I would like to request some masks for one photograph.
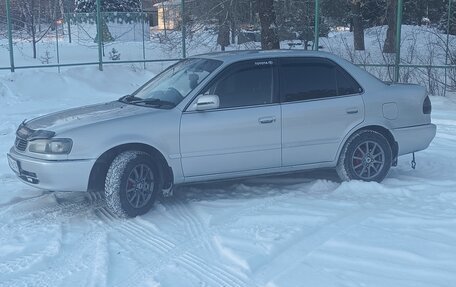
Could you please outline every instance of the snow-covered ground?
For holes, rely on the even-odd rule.
[[[13,143],[16,127],[23,119],[74,106],[115,99],[133,90],[152,76],[152,72],[132,69],[128,66],[108,66],[103,73],[92,67],[66,69],[60,74],[53,71],[21,71],[13,75],[4,74],[0,79],[0,286],[286,286],[412,286],[456,286],[456,97],[433,97],[433,120],[438,126],[437,136],[429,148],[417,154],[417,170],[410,168],[410,156],[403,157],[382,184],[357,182],[340,183],[333,171],[318,171],[279,177],[270,177],[231,182],[194,185],[179,188],[173,198],[157,203],[152,212],[134,219],[118,219],[109,212],[99,195],[84,193],[53,193],[36,190],[19,182],[8,167],[5,154]]]
[[[95,67],[63,68],[60,74],[55,69],[21,70],[11,75],[9,71],[0,71],[0,286],[266,286],[330,286],[356,287],[387,286],[456,286],[456,94],[433,98],[433,121],[438,127],[437,136],[429,148],[417,154],[417,170],[410,168],[411,155],[403,157],[382,184],[357,182],[340,183],[334,171],[317,171],[278,177],[269,177],[230,182],[193,185],[178,188],[174,197],[158,203],[150,213],[134,219],[117,219],[109,212],[100,196],[92,193],[53,193],[36,190],[19,182],[7,166],[6,153],[13,144],[16,128],[22,120],[65,108],[112,100],[129,93],[165,67],[167,63],[153,63],[144,71],[141,65],[106,65],[103,73]],[[358,62],[383,62],[377,38],[385,32],[381,28],[366,31],[367,53],[345,54],[350,50],[351,34],[345,32],[332,34],[321,41],[326,49]],[[432,31],[424,32],[417,28],[405,27],[403,33],[404,63],[442,63],[443,51],[427,46],[425,37],[438,37]],[[62,63],[96,61],[96,47],[62,42],[61,47]],[[154,59],[180,56],[178,39],[162,47],[152,41],[146,45],[147,59]],[[108,47],[120,50],[122,60],[141,59],[142,43],[114,43]],[[15,46],[18,65],[40,64],[40,60],[31,59],[29,43],[18,42]],[[206,43],[197,40],[188,43],[191,54],[215,49],[213,37],[205,37]],[[4,39],[0,41],[0,66],[8,66],[8,54]],[[51,38],[39,45],[39,58],[47,50],[54,52]],[[412,80],[425,84],[414,69]],[[408,58],[409,47],[416,47],[415,56]],[[57,57],[53,53],[49,63],[55,63]],[[378,70],[376,75],[386,75],[386,70]]]

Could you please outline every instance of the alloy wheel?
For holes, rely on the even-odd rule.
[[[147,204],[151,199],[154,188],[154,175],[150,167],[144,164],[139,164],[134,167],[131,171],[128,177],[127,182],[126,193],[126,197],[130,205],[134,208],[141,208]]]
[[[373,141],[364,141],[357,146],[354,151],[352,158],[352,165],[353,169],[357,176],[364,180],[370,180],[374,178],[380,174],[382,170],[385,163],[385,152],[381,146],[377,143]]]

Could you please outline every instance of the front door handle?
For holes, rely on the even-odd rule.
[[[261,117],[263,118],[259,118],[258,120],[260,124],[268,124],[273,123],[277,120],[276,119],[275,117]]]
[[[349,114],[355,114],[359,112],[358,108],[348,108],[347,110],[346,108],[346,113]]]

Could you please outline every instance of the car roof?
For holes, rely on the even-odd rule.
[[[241,51],[236,51],[216,52],[197,55],[190,57],[193,58],[204,58],[218,60],[222,61],[226,63],[230,63],[245,60],[271,58],[294,57],[320,57],[332,59],[337,58],[332,54],[321,51],[299,50],[239,50]]]
[[[309,57],[330,59],[339,65],[360,83],[362,83],[363,90],[367,86],[381,88],[385,85],[382,81],[378,79],[359,67],[340,57],[331,53],[322,51],[302,50],[293,50],[290,49],[286,50],[246,50],[236,51],[216,52],[192,56],[191,58],[195,58],[212,59],[222,61],[224,66],[241,61],[248,60],[275,58]]]

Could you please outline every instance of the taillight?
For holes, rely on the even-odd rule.
[[[431,114],[432,108],[431,102],[429,96],[427,96],[424,101],[423,106],[423,113],[426,114]]]

